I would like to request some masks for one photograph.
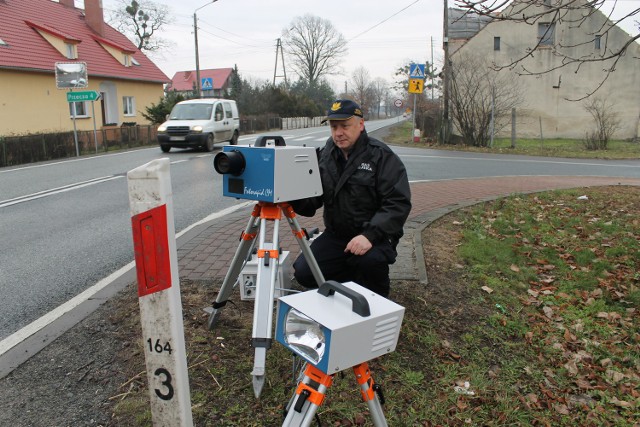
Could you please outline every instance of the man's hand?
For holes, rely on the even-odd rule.
[[[353,238],[347,245],[344,252],[350,252],[355,255],[363,255],[371,249],[372,243],[363,235],[358,235]]]

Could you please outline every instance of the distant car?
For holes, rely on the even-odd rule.
[[[232,145],[236,145],[238,140],[240,123],[238,110],[235,100],[207,98],[187,100],[176,104],[169,115],[168,120],[158,127],[157,138],[162,152],[168,152],[173,148],[203,148],[207,151],[212,151],[216,143],[228,142]]]

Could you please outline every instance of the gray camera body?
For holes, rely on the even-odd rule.
[[[316,151],[314,147],[285,146],[283,137],[260,137],[254,146],[225,146],[222,152],[217,154],[214,160],[214,168],[223,175],[223,195],[236,198],[275,203],[279,203],[322,195],[322,188]]]

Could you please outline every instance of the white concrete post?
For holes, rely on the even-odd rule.
[[[167,157],[148,163],[130,171],[127,175],[138,286],[143,342],[150,395],[153,426],[182,427],[193,427],[187,366],[179,282],[169,163]]]

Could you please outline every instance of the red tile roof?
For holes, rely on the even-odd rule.
[[[229,81],[228,81],[233,71],[233,68],[223,68],[219,69],[210,69],[200,70],[200,78],[212,78],[213,82],[213,90],[220,90],[228,87]],[[190,70],[188,71],[180,71],[175,74],[171,80],[171,85],[166,89],[170,90],[181,91],[188,91],[193,90],[196,77],[196,70]]]
[[[104,24],[104,34],[100,35],[94,32],[85,21],[84,10],[71,8],[50,0],[0,0],[0,37],[7,45],[0,44],[0,68],[42,72],[50,72],[53,76],[55,62],[86,61],[89,77],[113,78],[162,83],[169,82],[169,78],[128,39],[109,25]],[[50,33],[68,42],[76,44],[79,58],[69,60],[39,34],[38,30]],[[102,47],[101,42],[130,54],[140,65],[124,66]]]

